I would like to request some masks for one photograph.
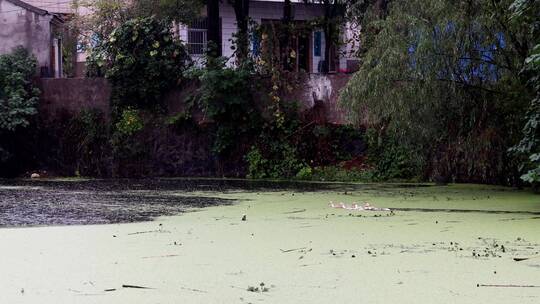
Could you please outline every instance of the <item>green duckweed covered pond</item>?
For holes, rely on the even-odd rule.
[[[0,303],[377,303],[540,303],[540,275],[540,240],[540,195],[495,186],[465,185],[440,186],[405,184],[371,184],[367,185],[304,183],[281,183],[210,180],[155,180],[151,181],[73,181],[3,182],[1,186],[0,238],[1,252]],[[367,201],[376,206],[395,209],[393,213],[342,210],[327,207],[330,200],[347,203]],[[518,263],[514,257],[532,257]],[[24,214],[25,221],[17,221],[18,214]],[[247,221],[240,220],[245,213]]]

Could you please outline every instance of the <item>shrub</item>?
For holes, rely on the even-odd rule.
[[[37,113],[36,104],[37,104],[39,91],[32,86],[32,78],[36,72],[37,60],[27,50],[22,47],[18,47],[12,53],[4,55],[0,55],[0,131],[12,131],[19,127],[27,127],[30,123],[29,118],[33,115]]]
[[[178,83],[182,75],[183,69],[187,63],[188,57],[182,44],[173,34],[170,23],[164,20],[158,20],[153,17],[132,19],[122,24],[112,32],[108,40],[104,41],[92,50],[89,60],[89,69],[91,74],[98,74],[103,71],[113,86],[113,105],[120,107],[129,106],[137,108],[153,108],[161,105],[164,92]]]
[[[203,68],[193,67],[185,72],[185,76],[190,79],[195,80],[199,85],[198,89],[188,98],[188,104],[198,108],[202,111],[209,122],[213,123],[216,129],[213,150],[217,155],[223,155],[234,150],[233,146],[259,133],[261,122],[261,113],[257,110],[254,100],[253,92],[255,88],[255,76],[251,67],[245,66],[238,68],[227,68],[225,58],[207,58]]]
[[[257,148],[253,147],[246,155],[246,160],[248,163],[248,172],[247,177],[256,179],[267,178],[266,172],[268,163],[268,160],[263,157],[260,151]]]
[[[376,176],[375,172],[371,170],[346,169],[339,166],[324,166],[320,167],[305,167],[297,174],[296,178],[301,180],[322,181],[356,182],[372,182],[380,180]]]
[[[277,144],[272,145],[270,150],[263,154],[259,148],[253,147],[246,156],[246,159],[248,163],[248,178],[270,178],[275,179],[296,177],[302,169],[306,167],[304,163],[299,159],[295,148],[287,143]]]
[[[21,134],[16,134],[31,124],[31,117],[37,113],[37,104],[39,91],[32,86],[32,78],[36,71],[37,61],[26,49],[19,47],[9,54],[0,55],[0,164],[3,165],[14,160],[14,156],[21,153],[21,150],[27,149],[27,144],[20,140]],[[4,168],[0,168],[3,174],[10,170]],[[14,167],[14,163],[10,163],[7,167]]]
[[[300,169],[296,175],[296,178],[302,180],[311,180],[313,176],[313,169],[309,166],[304,166],[304,167]]]
[[[115,125],[118,132],[125,136],[131,136],[137,132],[143,129],[144,125],[143,121],[138,110],[133,109],[129,108],[122,111],[121,115],[118,121]]]
[[[66,159],[73,159],[75,167],[75,175],[80,176],[106,176],[109,170],[108,166],[109,150],[109,136],[108,128],[103,113],[97,110],[84,110],[76,116],[71,119],[67,127],[67,131],[64,138],[64,142],[60,145],[68,150],[64,151]]]

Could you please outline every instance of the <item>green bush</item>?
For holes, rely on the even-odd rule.
[[[128,108],[122,111],[121,115],[118,121],[115,125],[118,132],[125,136],[131,136],[144,128],[144,124],[142,119],[138,110]]]
[[[191,107],[195,107],[202,111],[207,119],[216,127],[213,151],[220,156],[232,151],[235,145],[245,139],[255,136],[259,133],[261,121],[261,114],[256,107],[253,94],[256,82],[255,75],[252,68],[246,65],[240,68],[230,68],[226,66],[226,58],[207,58],[203,68],[193,67],[187,70],[184,75],[198,83],[199,87],[189,98],[187,102]]]
[[[78,176],[107,176],[109,170],[108,161],[110,148],[109,145],[109,137],[108,126],[105,121],[104,115],[101,111],[95,110],[84,110],[69,121],[62,140],[60,146],[64,148],[63,155],[64,162],[73,163],[76,172],[71,172]]]
[[[270,150],[263,154],[259,148],[254,147],[246,154],[246,160],[248,163],[248,178],[269,178],[273,179],[292,178],[298,175],[300,171],[307,166],[298,158],[296,149],[290,145],[285,143],[283,144],[276,144],[272,145]]]
[[[31,117],[37,113],[37,106],[39,91],[32,84],[32,78],[36,72],[37,60],[25,49],[19,46],[11,53],[0,56],[0,164],[4,164],[13,160],[14,155],[20,152],[21,146],[21,142],[20,138],[15,139],[17,132],[29,126],[31,121]],[[23,142],[22,146],[27,146]],[[13,168],[13,163],[9,165]]]
[[[373,173],[376,178],[381,180],[398,179],[408,179],[419,176],[423,168],[421,164],[423,160],[420,153],[411,148],[399,144],[397,137],[393,137],[391,133],[384,136],[379,136],[373,129],[369,129],[366,133],[366,138],[368,142],[368,149],[367,153],[369,161],[375,168]]]
[[[188,61],[188,57],[180,40],[176,37],[171,29],[171,23],[165,20],[158,20],[152,16],[147,18],[134,18],[122,24],[113,31],[108,39],[104,41],[92,50],[89,60],[89,70],[91,75],[98,75],[103,72],[110,81],[113,87],[113,105],[122,108],[128,106],[136,108],[153,108],[162,106],[163,96],[171,87],[177,85],[182,76],[182,72]]]
[[[314,170],[309,166],[305,166],[301,168],[296,175],[296,178],[302,180],[311,180],[313,177]]]
[[[323,166],[321,167],[305,167],[297,174],[296,178],[301,180],[322,181],[356,182],[369,182],[380,181],[373,170],[362,170],[352,169],[348,170],[339,166]]]
[[[30,123],[29,118],[38,112],[36,108],[38,99],[39,92],[32,84],[32,77],[36,74],[37,61],[35,57],[22,47],[18,47],[11,54],[0,55],[0,131],[12,131],[19,127],[27,127]]]
[[[260,151],[257,148],[253,147],[246,155],[246,160],[248,163],[248,171],[247,176],[248,178],[259,179],[268,177],[266,172],[268,164],[268,160],[264,158]]]

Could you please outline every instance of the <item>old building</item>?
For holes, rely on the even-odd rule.
[[[322,28],[309,27],[309,32],[299,36],[292,46],[297,55],[296,67],[309,73],[320,73],[322,69],[322,62],[325,57],[325,36]],[[342,27],[340,44],[331,45],[329,56],[329,72],[354,72],[357,67],[357,60],[355,56],[355,48],[358,44],[349,25]],[[207,27],[206,18],[203,16],[191,24],[187,25],[180,25],[178,31],[182,40],[187,43],[188,51],[194,59],[200,58],[204,53],[207,42]],[[249,17],[254,24],[272,26],[280,23],[283,17],[283,10],[284,2],[279,0],[251,0],[250,4]],[[233,42],[237,27],[234,9],[229,1],[224,1],[219,4],[222,56],[234,58]],[[325,13],[325,8],[323,4],[315,1],[292,0],[292,19],[296,26],[308,25],[323,17]],[[261,39],[253,36],[250,43],[252,52],[257,53],[261,46]],[[202,14],[206,14],[205,9]]]
[[[63,26],[63,19],[59,16],[19,0],[0,0],[0,54],[10,53],[16,46],[22,46],[29,50],[38,59],[39,74],[43,77],[62,77],[62,44],[61,33]]]

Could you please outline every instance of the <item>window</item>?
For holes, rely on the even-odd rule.
[[[207,45],[207,18],[201,18],[192,22],[189,26],[187,32],[187,42],[188,52],[193,55],[203,55],[206,49]]]
[[[252,55],[256,57],[260,55],[261,40],[258,33],[253,33],[253,35],[251,37],[252,51]]]
[[[321,31],[317,31],[315,32],[314,33],[314,40],[313,44],[314,50],[313,49],[314,56],[316,56],[320,57],[321,55],[321,49],[322,33]]]

